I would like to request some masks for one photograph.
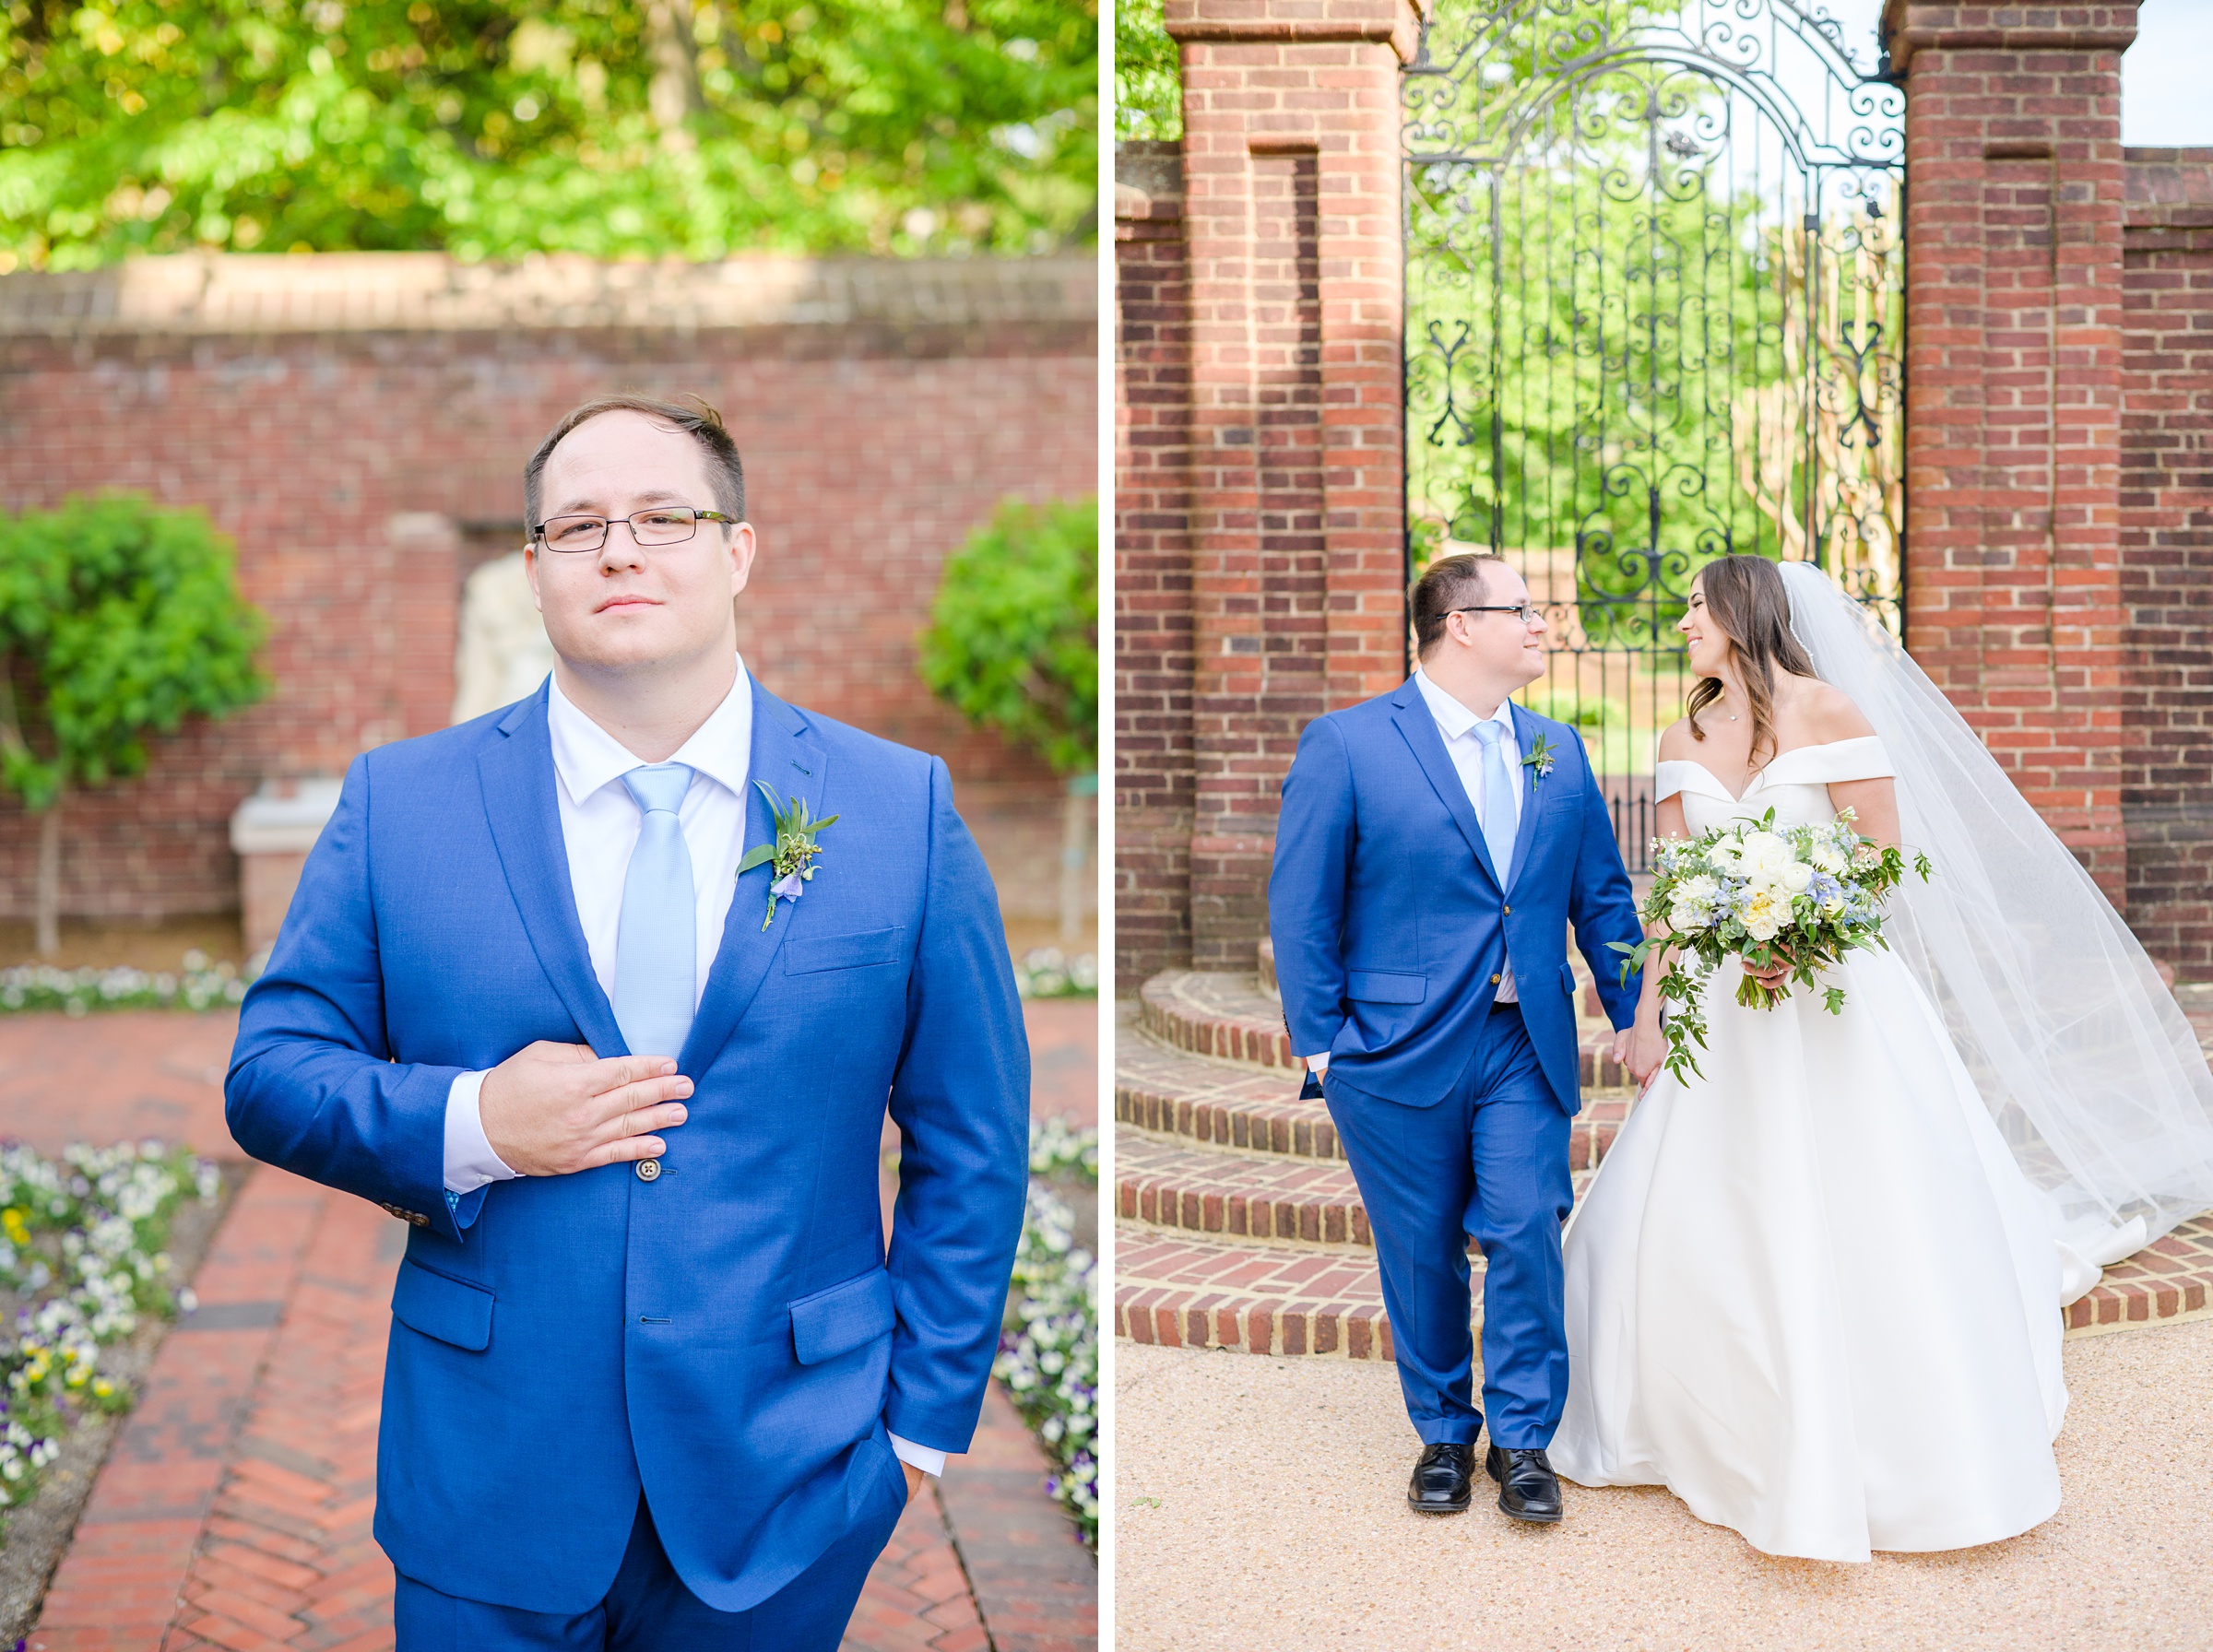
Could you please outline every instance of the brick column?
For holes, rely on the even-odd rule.
[[[1303,726],[1319,713],[1376,694],[1400,678],[1403,663],[1399,68],[1418,43],[1418,16],[1408,0],[1166,0],[1166,25],[1183,49],[1185,218],[1190,320],[1189,489],[1194,809],[1189,848],[1190,946],[1197,968],[1248,969],[1265,926],[1265,894],[1280,784]]]
[[[2031,6],[1888,0],[1883,20],[1893,65],[1907,86],[1908,644],[2117,905],[2125,899],[2126,854],[2121,812],[2124,636],[2119,519],[2124,175],[2120,130],[2120,54],[2136,35],[2136,0]]]
[[[1146,142],[1118,146],[1115,239],[1116,277],[1115,773],[1117,983],[1129,995],[1162,969],[1189,966],[1189,855],[1193,813],[1192,690],[1193,680],[1189,517],[1189,317],[1180,162],[1176,144]]]

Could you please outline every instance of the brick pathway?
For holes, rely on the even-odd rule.
[[[141,1400],[103,1468],[29,1645],[44,1652],[184,1652],[195,1649],[370,1652],[390,1646],[391,1568],[372,1539],[376,1433],[389,1295],[406,1229],[369,1205],[265,1167],[251,1174],[194,1282],[202,1305],[162,1345]],[[910,1505],[870,1578],[846,1641],[848,1649],[1069,1652],[1095,1644],[1095,1566],[1041,1489],[1042,1461],[1025,1426],[994,1388],[973,1449]],[[219,1080],[235,1026],[231,1017],[149,1013],[0,1019],[0,1132],[53,1150],[68,1140],[158,1134],[215,1157],[239,1158],[221,1124]],[[1038,1112],[1095,1120],[1095,1006],[1072,1001],[1030,1006]]]

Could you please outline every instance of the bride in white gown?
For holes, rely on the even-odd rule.
[[[1742,1008],[1718,972],[1703,988],[1710,1042],[1687,1082],[1662,1071],[1654,959],[1630,1061],[1649,1083],[1570,1222],[1564,1245],[1570,1395],[1549,1456],[1558,1472],[1584,1485],[1667,1485],[1701,1519],[1733,1528],[1764,1552],[1836,1561],[1979,1545],[2024,1532],[2056,1512],[2062,1493],[2051,1445],[2065,1418],[2060,1305],[2094,1284],[2099,1269],[2213,1200],[2213,1084],[2179,1011],[2117,917],[1926,680],[1817,571],[1731,556],[1702,572],[1682,626],[1702,689],[1688,717],[1663,735],[1654,779],[1662,834],[1683,835],[1773,808],[1778,826],[1826,821],[1849,802],[1868,835],[1930,852],[1943,894],[1896,894],[1886,926],[1896,950],[1855,951],[1826,976],[1848,994],[1840,1015],[1801,986],[1772,1010]],[[2036,887],[1993,892],[2032,867]]]

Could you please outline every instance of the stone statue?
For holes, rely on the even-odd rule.
[[[527,584],[524,551],[517,550],[484,562],[469,574],[465,584],[456,670],[456,690],[452,720],[459,724],[534,693],[553,667],[554,655]]]

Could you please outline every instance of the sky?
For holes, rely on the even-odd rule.
[[[2213,72],[2213,0],[2143,0],[2138,18],[2138,38],[2123,57],[2123,141],[2127,147],[2213,147],[2213,98],[2207,95],[2208,74]],[[1844,24],[1848,40],[1867,65],[1873,63],[1875,33],[1882,0],[1825,0],[1828,11]]]

